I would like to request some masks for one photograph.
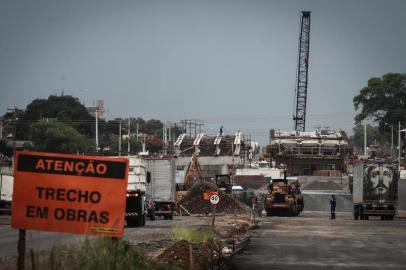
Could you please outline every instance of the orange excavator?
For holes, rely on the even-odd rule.
[[[203,181],[203,176],[199,161],[196,154],[193,154],[191,161],[189,164],[184,177],[184,182],[182,187],[182,185],[178,185],[178,189],[176,195],[176,199],[178,203],[186,194],[186,193],[195,183]]]

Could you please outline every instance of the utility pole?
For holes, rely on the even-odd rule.
[[[364,155],[366,158],[367,154],[367,123],[365,118],[364,123]]]
[[[17,134],[16,129],[16,121],[18,120],[17,115],[17,109],[18,111],[17,107],[12,108],[6,109],[13,112],[14,113],[14,117],[13,121],[14,125],[14,134],[13,138],[14,136],[13,145],[13,158],[15,153],[16,147],[16,132]]]
[[[164,152],[164,155],[168,154],[167,153],[167,125],[166,127],[167,123],[165,121],[163,124],[163,134],[164,150],[163,148]]]
[[[401,125],[399,120],[398,125],[398,149],[399,147],[398,152],[398,170],[400,173],[401,157],[401,141],[400,139]]]
[[[172,141],[171,136],[171,125],[169,122],[168,126],[169,140],[170,143]]]
[[[136,142],[138,143],[139,128],[139,124],[137,120],[136,125]]]
[[[128,155],[130,155],[130,130],[131,118],[129,118],[128,121],[128,150],[127,148],[128,152]]]
[[[393,123],[391,126],[391,157],[393,160],[393,143],[394,139],[393,128]]]
[[[99,143],[98,138],[98,109],[96,109],[95,112],[95,121],[96,119],[95,126],[95,138],[96,148],[96,152],[98,152],[99,146],[98,148]]]
[[[143,140],[143,144],[142,148],[143,150],[141,151],[146,152],[146,137],[144,133]]]
[[[0,118],[0,139],[3,139],[3,118]]]
[[[121,126],[121,118],[119,121],[119,139],[118,148],[119,156],[121,156],[121,138],[122,140],[121,129],[122,129]]]

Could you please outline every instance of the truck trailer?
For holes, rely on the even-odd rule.
[[[380,216],[382,220],[393,220],[397,212],[398,196],[398,186],[399,172],[396,164],[380,161],[369,161],[367,162],[359,163],[354,165],[353,178],[353,191],[354,219],[368,220],[370,216]]]
[[[154,206],[148,209],[148,215],[151,220],[155,220],[155,216],[161,216],[167,219],[173,219],[174,209],[175,211],[176,189],[175,171],[176,169],[174,159],[160,159],[153,158],[145,160],[148,179],[146,187],[146,193],[147,199],[152,200]]]

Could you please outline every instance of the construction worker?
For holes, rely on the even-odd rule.
[[[331,211],[331,219],[335,219],[335,214],[336,204],[336,200],[335,195],[332,195],[332,197],[330,201]]]

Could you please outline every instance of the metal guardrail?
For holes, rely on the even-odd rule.
[[[226,245],[224,246],[230,247],[232,251],[233,252],[229,254],[224,256],[220,255],[223,253],[219,252],[220,256],[216,261],[212,262],[211,270],[227,270],[229,269],[229,265],[234,255],[239,254],[246,246],[249,242],[250,241],[251,235],[248,234],[243,238],[239,240],[233,239],[233,238],[225,240]]]

